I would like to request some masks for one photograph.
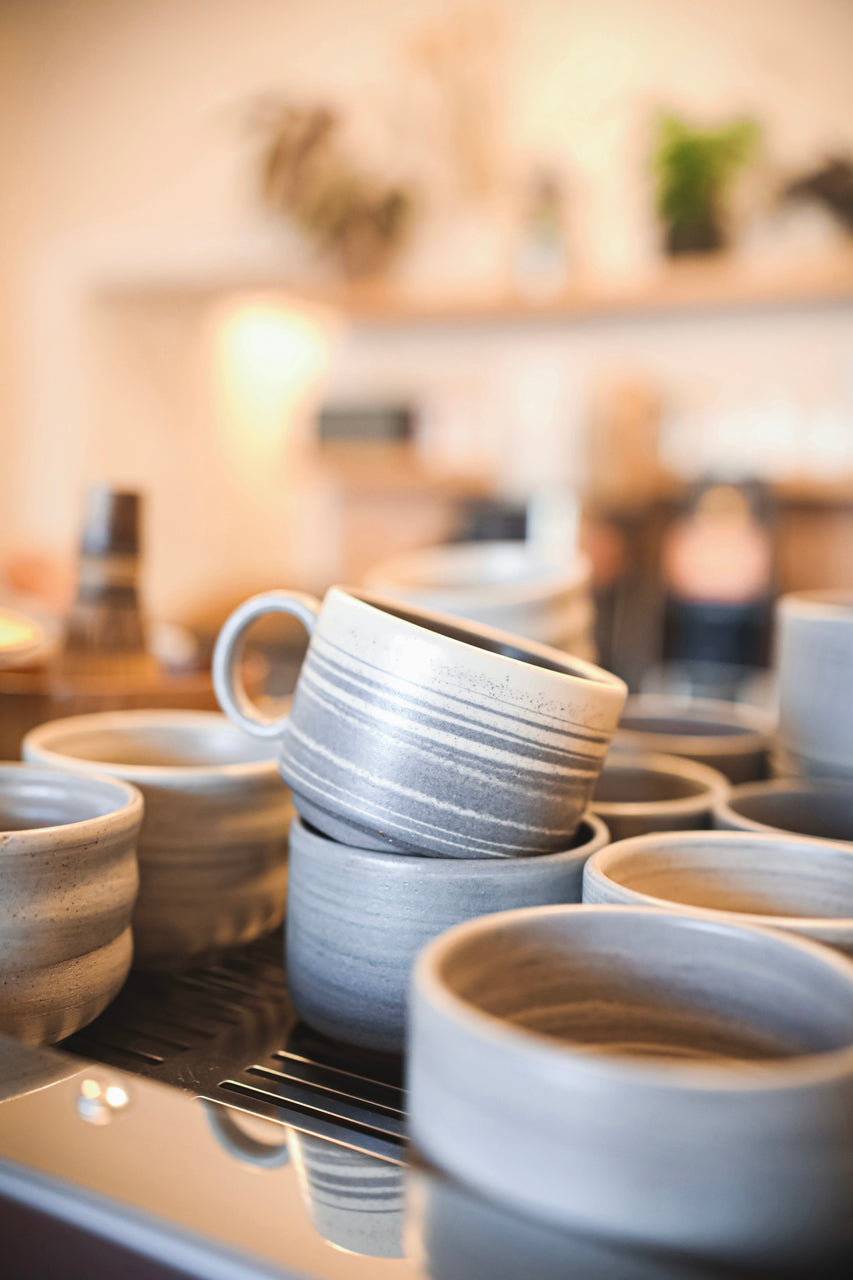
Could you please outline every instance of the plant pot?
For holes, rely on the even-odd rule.
[[[670,224],[665,228],[665,249],[668,256],[720,252],[725,246],[726,238],[716,215],[710,212],[707,216],[689,221]]]

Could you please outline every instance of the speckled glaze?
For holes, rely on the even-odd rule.
[[[159,967],[253,939],[281,922],[285,906],[287,829],[293,810],[269,753],[214,712],[140,710],[87,715],[49,722],[28,733],[22,750],[26,759],[84,773],[105,772],[135,784],[145,796],[145,818],[139,842],[140,892],[133,919],[136,961],[142,966]]]
[[[0,1032],[32,1044],[56,1042],[90,1022],[104,1009],[123,985],[132,961],[131,914],[138,887],[136,847],[143,815],[143,799],[135,788],[101,775],[77,780],[57,770],[5,763],[0,766]]]
[[[432,546],[397,556],[376,566],[366,577],[368,589],[419,608],[437,611],[509,632],[584,657],[594,657],[595,611],[591,591],[591,563],[580,553],[569,563],[521,540]]]
[[[804,776],[835,776],[853,782],[853,591],[800,592],[782,597],[777,606],[776,616],[779,693],[779,743],[782,750]]]
[[[559,853],[524,859],[438,859],[356,848],[332,841],[295,819],[291,829],[289,902],[286,937],[286,963],[290,996],[303,1021],[328,1036],[380,1051],[401,1052],[405,1043],[407,993],[412,966],[421,947],[451,926],[476,917],[521,906],[580,901],[584,861],[607,842],[608,831],[600,819],[588,814],[582,821],[574,848]]]
[[[782,929],[853,955],[853,848],[784,835],[721,831],[695,832],[665,832],[623,840],[598,851],[584,869],[583,900],[587,903],[667,908],[684,913],[693,911],[712,918]]]
[[[799,835],[841,844],[853,851],[853,788],[840,782],[799,779],[779,779],[731,788],[727,798],[716,804],[714,812],[714,826],[720,829],[769,833],[779,835],[788,834]]]
[[[721,774],[707,766],[672,756],[648,753],[625,752],[611,752],[601,773],[590,808],[606,822],[612,842],[654,831],[697,829],[710,827],[714,805],[725,798],[728,791],[728,782]]]
[[[593,789],[625,697],[623,681],[583,661],[500,632],[394,604],[366,593],[332,588],[321,607],[312,597],[276,591],[246,601],[227,621],[216,644],[213,669],[215,688],[223,709],[240,727],[264,737],[280,737],[280,767],[301,817],[342,843],[459,858],[524,856],[567,848]],[[297,616],[312,635],[288,718],[264,718],[245,696],[237,669],[244,633],[255,619],[273,611]]]
[[[652,751],[677,756],[715,768],[731,782],[738,784],[763,779],[768,776],[772,729],[769,719],[758,709],[739,704],[707,699],[691,699],[668,695],[642,694],[627,699],[613,743],[614,750]]]
[[[707,1254],[789,1262],[840,1240],[853,1244],[853,963],[827,948],[777,932],[643,908],[568,906],[511,912],[458,926],[426,947],[414,975],[408,1066],[410,1133],[425,1158],[472,1187],[541,1217],[597,1235]]]

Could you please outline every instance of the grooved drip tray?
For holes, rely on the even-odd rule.
[[[134,973],[117,999],[94,1023],[63,1043],[65,1052],[147,1077],[243,1112],[253,1113],[320,1138],[326,1138],[395,1162],[403,1162],[404,1108],[401,1060],[340,1045],[313,1032],[298,1020],[288,998],[283,962],[281,931],[205,965],[174,973]]]
[[[759,1280],[834,1280],[851,1275],[849,1255],[766,1268],[755,1258],[746,1265],[668,1255],[558,1227],[487,1199],[415,1159],[405,1143],[405,1101],[399,1060],[351,1049],[316,1035],[299,1022],[287,996],[281,933],[208,963],[174,973],[135,974],[102,1017],[55,1049],[34,1049],[0,1036],[0,1228],[3,1277],[62,1275],[65,1280],[121,1275],[124,1280],[503,1280],[567,1280]]]

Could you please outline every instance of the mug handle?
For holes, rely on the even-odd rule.
[[[240,1161],[259,1168],[271,1169],[281,1167],[288,1164],[290,1159],[290,1151],[286,1140],[278,1145],[267,1144],[253,1137],[242,1130],[228,1108],[222,1104],[206,1099],[201,1099],[211,1128],[223,1148]]]
[[[264,715],[249,698],[242,680],[239,667],[247,629],[257,619],[272,613],[288,614],[301,622],[311,637],[322,605],[319,600],[307,594],[277,590],[256,595],[243,602],[227,619],[218,636],[213,653],[212,674],[215,693],[223,712],[243,730],[259,738],[275,738],[282,735],[288,719],[288,714],[276,717]]]

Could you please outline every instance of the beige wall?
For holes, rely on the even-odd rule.
[[[436,104],[405,68],[405,49],[424,22],[459,5],[415,0],[5,0],[0,13],[0,104],[5,122],[0,297],[0,554],[26,544],[63,549],[72,537],[82,482],[98,474],[155,487],[153,592],[158,608],[175,613],[191,587],[205,591],[205,559],[188,553],[180,570],[172,549],[182,525],[200,529],[240,580],[280,577],[306,509],[319,526],[310,539],[320,567],[334,557],[334,525],[319,480],[312,501],[276,497],[289,478],[284,454],[268,466],[261,496],[211,460],[209,382],[198,316],[151,329],[151,315],[126,316],[111,333],[98,298],[104,281],[237,271],[247,262],[279,262],[283,272],[305,265],[303,248],[259,215],[252,194],[252,148],[242,121],[243,103],[266,88],[358,106],[364,145],[381,155],[390,145],[428,167],[417,141]],[[495,62],[499,172],[512,192],[532,158],[556,162],[567,171],[578,250],[577,269],[596,275],[643,271],[655,250],[642,167],[649,113],[668,101],[707,117],[747,109],[763,118],[770,141],[766,171],[805,164],[826,148],[853,146],[853,4],[835,0],[496,0],[502,33]],[[673,383],[680,406],[671,447],[684,453],[684,420],[701,443],[705,389],[730,390],[731,437],[738,440],[738,408],[766,400],[771,444],[774,389],[780,376],[797,402],[851,413],[853,354],[850,313],[827,307],[815,314],[732,326],[728,318],[553,333],[470,332],[461,339],[439,335],[351,333],[337,352],[328,377],[340,392],[412,390],[439,398],[457,393],[505,488],[535,485],[549,473],[555,448],[572,471],[563,436],[580,433],[591,385],[612,367],[634,366]],[[413,283],[440,292],[466,275],[487,288],[506,270],[508,206],[499,202],[486,212],[461,214],[441,203],[430,210],[405,270]],[[550,421],[532,409],[528,387],[540,386]]]

